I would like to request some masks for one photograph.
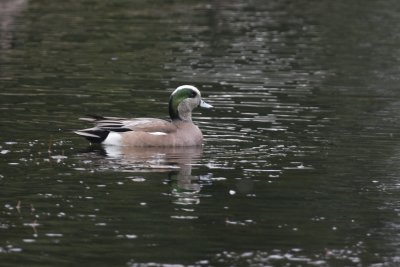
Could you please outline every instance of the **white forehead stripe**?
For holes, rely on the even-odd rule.
[[[177,87],[172,94],[173,95],[178,91],[184,88],[186,88],[190,89],[194,91],[199,95],[201,95],[200,91],[194,86],[190,85],[184,85]]]

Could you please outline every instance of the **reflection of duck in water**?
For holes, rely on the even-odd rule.
[[[125,169],[132,171],[145,171],[168,172],[168,180],[172,187],[171,194],[177,197],[176,204],[200,203],[196,193],[200,192],[200,185],[197,183],[198,177],[192,175],[192,165],[196,163],[202,155],[202,147],[149,147],[145,148],[141,147],[113,146],[104,146],[104,150],[107,156],[111,161],[113,165],[109,167],[115,168],[115,162],[119,169]]]
[[[144,170],[150,169],[151,170],[167,170],[188,169],[195,161],[201,157],[202,151],[202,147],[139,147],[117,146],[102,146],[107,157],[117,163],[121,167],[132,168]]]
[[[84,120],[95,123],[95,127],[76,131],[77,134],[83,136],[92,143],[101,143],[107,145],[145,147],[179,147],[200,146],[203,142],[203,137],[201,131],[192,121],[192,110],[197,107],[211,108],[212,106],[206,103],[202,100],[200,92],[196,87],[188,85],[184,85],[177,88],[171,95],[169,103],[169,111],[171,122],[160,119],[146,118],[129,119],[110,117],[100,117],[82,118]]]

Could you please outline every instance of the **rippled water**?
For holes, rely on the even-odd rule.
[[[103,266],[393,266],[399,263],[399,157],[399,47],[399,4],[395,1],[238,1],[56,1],[0,1],[0,159],[0,261],[6,266],[96,265]],[[193,117],[205,135],[205,146],[200,149],[135,149],[91,146],[71,131],[87,126],[76,119],[85,114],[167,118],[167,100],[173,89],[180,84],[194,84],[200,88],[205,99],[214,106],[214,110],[197,110]]]

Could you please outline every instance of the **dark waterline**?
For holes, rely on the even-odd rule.
[[[99,266],[254,266],[392,266],[399,264],[399,173],[399,50],[400,4],[395,1],[225,1],[38,1],[19,0],[0,2],[0,159],[0,259],[4,266],[94,265]],[[195,111],[194,120],[204,132],[205,144],[202,149],[161,149],[144,150],[89,146],[85,140],[73,135],[72,131],[85,126],[76,119],[86,114],[132,117],[152,117],[167,118],[167,101],[172,89],[181,84],[195,84],[214,109]]]

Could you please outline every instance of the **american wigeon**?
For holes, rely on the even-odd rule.
[[[169,113],[171,120],[170,122],[165,120],[152,118],[138,118],[130,119],[114,117],[106,117],[92,116],[88,118],[80,118],[83,120],[95,123],[94,127],[86,129],[75,131],[75,133],[84,137],[92,143],[101,143],[107,145],[129,146],[142,147],[169,147],[192,146],[200,146],[203,142],[203,136],[201,131],[192,121],[192,110],[197,107],[209,108],[213,107],[201,99],[201,93],[196,87],[189,85],[181,85],[171,95],[169,102]]]

